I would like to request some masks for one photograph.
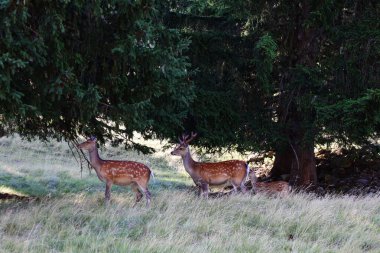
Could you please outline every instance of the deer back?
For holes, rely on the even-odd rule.
[[[283,193],[287,194],[288,193],[290,188],[288,182],[282,181],[272,181],[270,182],[257,182],[256,185],[255,189],[259,192],[273,194],[279,193]]]
[[[126,183],[131,182],[144,180],[142,181],[148,181],[150,177],[151,173],[150,169],[145,165],[141,163],[137,162],[129,161],[120,161],[104,160],[101,165],[101,171],[105,178],[109,180],[116,182],[122,182]]]
[[[242,161],[234,160],[221,162],[211,163],[202,163],[198,162],[194,164],[194,168],[193,169],[195,176],[202,180],[207,182],[228,180],[232,180],[241,182],[246,176],[247,170],[246,163]]]

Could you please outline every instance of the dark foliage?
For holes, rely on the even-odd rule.
[[[316,183],[314,145],[338,142],[344,145],[365,144],[380,136],[380,70],[379,65],[380,43],[380,4],[376,1],[215,1],[191,0],[169,1],[72,1],[41,3],[37,1],[22,2],[5,0],[0,7],[0,133],[15,131],[26,137],[38,136],[43,139],[49,137],[72,139],[81,134],[95,133],[102,140],[107,139],[148,151],[130,140],[135,130],[145,137],[174,138],[183,131],[195,131],[199,134],[196,144],[216,151],[222,147],[234,147],[240,151],[253,150],[276,150],[276,160],[272,174],[291,173],[292,184],[306,185]]]
[[[102,141],[109,139],[113,141],[131,139],[135,130],[150,138],[154,133],[159,137],[172,137],[182,126],[182,118],[186,115],[189,105],[193,98],[193,84],[188,78],[188,59],[182,53],[188,49],[189,41],[181,37],[176,30],[166,28],[161,21],[161,13],[157,9],[154,1],[94,1],[54,1],[50,2],[32,1],[2,1],[0,8],[0,127],[10,132],[17,132],[26,137],[53,138],[71,140],[82,134],[95,134]],[[137,147],[130,140],[125,145]],[[139,149],[145,151],[140,145]]]
[[[194,130],[202,133],[203,137],[198,143],[212,149],[224,146],[236,145],[239,150],[273,150],[277,152],[273,175],[281,173],[291,173],[293,184],[307,184],[316,182],[315,164],[313,151],[315,144],[326,144],[337,141],[343,145],[365,144],[379,137],[380,117],[379,95],[380,89],[379,47],[380,37],[380,4],[375,1],[192,1],[175,1],[172,8],[177,15],[172,14],[167,16],[168,22],[192,38],[189,54],[193,67],[198,70],[193,79],[196,85],[196,98],[191,110]]]

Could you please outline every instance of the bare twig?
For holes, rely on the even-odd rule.
[[[297,176],[296,176],[298,179],[298,176],[300,168],[299,159],[297,153],[292,144],[290,140],[288,140],[291,147],[294,153],[297,163]]]
[[[81,174],[82,176],[83,168],[83,161],[86,161],[89,171],[91,171],[92,166],[91,165],[90,161],[89,161],[84,153],[81,149],[77,148],[78,143],[75,138],[72,138],[72,139],[68,141],[68,145],[75,159],[80,165]],[[79,160],[79,162],[76,156],[76,155],[77,154],[78,154]],[[76,151],[76,154],[75,153]]]
[[[69,144],[71,144],[70,140],[69,142],[67,142],[69,148],[71,152],[77,163],[79,163],[81,162],[77,160],[79,159],[77,159],[73,150],[73,147]]]
[[[291,103],[293,99],[294,94],[294,90],[292,90],[288,104],[287,104],[285,113],[283,118],[284,122],[285,122],[289,112],[289,108]]]

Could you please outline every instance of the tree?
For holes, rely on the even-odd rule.
[[[314,159],[315,145],[338,141],[345,145],[366,143],[380,134],[380,118],[379,56],[380,50],[380,4],[375,1],[247,1],[215,0],[143,1],[72,1],[47,3],[7,1],[0,6],[0,131],[17,132],[26,137],[34,136],[73,139],[80,134],[97,134],[101,140],[108,139],[148,151],[130,140],[134,131],[142,133],[144,137],[173,138],[183,129],[199,131],[198,145],[214,150],[224,147],[236,147],[239,151],[254,150],[276,150],[276,156],[272,176],[290,173],[292,185],[308,186],[316,184],[316,167]]]
[[[188,48],[189,41],[173,29],[167,29],[162,22],[161,12],[156,8],[162,8],[153,1],[78,1],[74,0],[45,2],[31,1],[3,1],[0,5],[0,129],[9,133],[16,132],[28,138],[37,136],[42,139],[52,138],[74,140],[78,135],[89,134],[97,135],[102,142],[106,139],[119,143],[123,141],[127,145],[146,151],[150,151],[130,140],[134,131],[140,132],[145,137],[172,137],[174,132],[181,127],[182,121],[194,96],[192,82],[188,80],[189,70],[188,58],[183,54]]]
[[[285,173],[291,173],[291,185],[307,186],[316,184],[316,169],[314,151],[316,144],[323,144],[335,141],[345,145],[365,143],[379,136],[380,121],[379,86],[379,67],[378,62],[380,50],[379,18],[380,4],[374,1],[180,1],[172,7],[173,13],[167,16],[167,23],[182,28],[184,33],[192,38],[189,55],[193,66],[200,69],[193,78],[196,85],[196,98],[191,108],[190,127],[197,129],[203,134],[203,140],[198,144],[211,148],[234,145],[240,150],[275,149],[276,156],[271,175],[275,177]]]

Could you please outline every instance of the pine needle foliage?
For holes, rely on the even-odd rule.
[[[2,1],[0,11],[0,127],[9,133],[17,132],[26,137],[31,138],[37,136],[42,139],[52,138],[71,140],[80,135],[97,135],[100,140],[125,141],[126,146],[135,146],[130,140],[135,130],[142,133],[144,137],[173,137],[173,132],[182,127],[182,121],[194,96],[193,83],[187,79],[190,72],[188,58],[184,55],[189,45],[189,40],[181,36],[177,30],[168,28],[163,25],[161,7],[154,1],[100,1],[74,1]]]

